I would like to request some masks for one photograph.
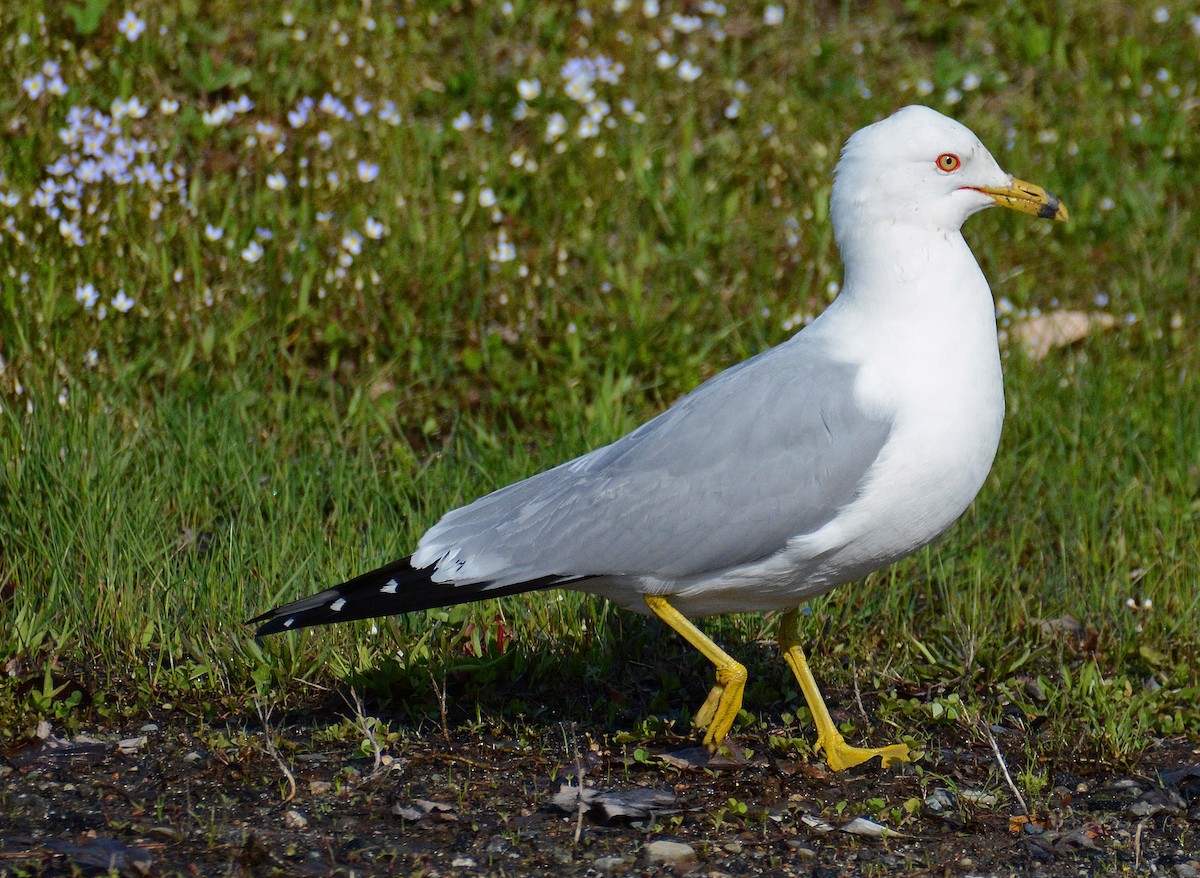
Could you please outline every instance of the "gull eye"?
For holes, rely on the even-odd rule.
[[[936,160],[937,167],[944,172],[952,172],[957,170],[961,165],[961,159],[955,154],[949,153],[945,153],[938,156]]]

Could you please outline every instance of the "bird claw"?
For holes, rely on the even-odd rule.
[[[861,764],[877,756],[881,758],[882,767],[887,768],[897,763],[910,761],[910,748],[902,743],[876,748],[862,748],[848,745],[839,733],[834,738],[830,739],[823,736],[818,739],[817,747],[823,751],[828,765],[832,771],[841,771]]]

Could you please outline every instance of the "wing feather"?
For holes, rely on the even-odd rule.
[[[757,560],[780,550],[790,538],[817,530],[853,499],[888,437],[891,423],[881,415],[864,411],[855,401],[856,366],[835,360],[816,334],[806,333],[717,375],[657,417],[616,442],[493,493],[448,514],[424,535],[412,560],[419,568],[436,564],[435,582],[500,586],[551,576],[653,575],[670,578],[692,576]]]

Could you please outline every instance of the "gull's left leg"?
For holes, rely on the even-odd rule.
[[[798,632],[798,610],[790,610],[781,617],[778,636],[778,642],[784,657],[798,681],[817,728],[817,747],[824,750],[828,766],[836,772],[862,763],[876,756],[880,756],[883,768],[897,762],[909,762],[909,747],[902,743],[879,748],[858,748],[847,744],[831,718],[799,643]]]
[[[741,707],[746,676],[746,668],[726,653],[675,608],[663,596],[645,595],[645,602],[658,617],[688,641],[716,666],[716,683],[702,706],[695,715],[694,722],[697,728],[707,730],[702,742],[714,751],[728,733]]]

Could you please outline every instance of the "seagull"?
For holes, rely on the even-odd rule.
[[[410,556],[249,620],[259,635],[555,588],[588,592],[664,621],[716,667],[716,683],[692,720],[712,750],[725,740],[741,707],[747,670],[693,623],[693,618],[733,612],[782,612],[776,637],[784,659],[796,677],[816,725],[816,745],[833,771],[846,769],[878,756],[883,767],[910,760],[906,744],[860,748],[847,743],[829,714],[799,641],[798,610],[806,601],[916,552],[948,529],[973,501],[992,465],[1003,426],[1004,398],[994,305],[989,286],[960,230],[967,217],[996,205],[1045,219],[1068,220],[1068,210],[1055,195],[1007,174],[969,128],[929,108],[911,105],[850,136],[833,175],[830,218],[845,270],[840,293],[821,315],[790,339],[720,373],[623,438],[450,511],[425,533]]]

